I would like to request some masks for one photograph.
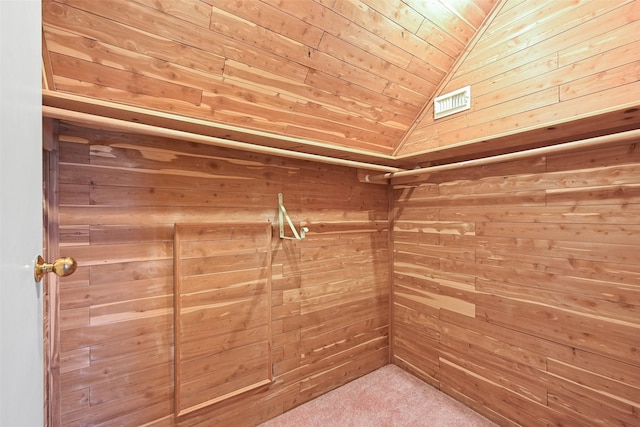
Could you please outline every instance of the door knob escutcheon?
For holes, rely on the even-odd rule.
[[[36,282],[40,282],[46,273],[52,272],[58,276],[62,277],[70,275],[77,269],[77,262],[73,258],[69,257],[58,258],[57,260],[52,263],[46,263],[43,258],[39,254],[34,269],[34,277]]]

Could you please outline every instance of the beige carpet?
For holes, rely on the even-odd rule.
[[[291,410],[259,426],[262,427],[416,427],[420,426],[441,427],[493,427],[497,425],[412,375],[393,365],[388,365]]]

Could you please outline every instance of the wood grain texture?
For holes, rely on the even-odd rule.
[[[175,404],[177,416],[182,416],[249,391],[272,383],[271,278],[271,239],[273,232],[271,224],[220,223],[178,224],[174,228],[174,360]]]
[[[394,154],[400,157],[417,157],[424,161],[437,159],[446,153],[451,157],[461,151],[471,152],[483,149],[480,143],[510,133],[538,130],[542,134],[537,143],[552,143],[558,134],[557,126],[585,116],[595,116],[617,110],[637,109],[639,77],[637,58],[640,5],[639,1],[601,2],[523,2],[515,0],[506,2],[461,64],[448,76],[449,80],[438,95],[471,85],[472,106],[470,110],[437,120],[433,120],[433,107],[427,106],[411,133],[407,134]],[[604,130],[602,126],[586,121],[572,129],[573,136]],[[510,141],[495,141],[493,148],[512,149],[525,142],[514,138]]]
[[[626,143],[482,167],[464,168],[427,177],[430,182],[395,185],[393,218],[394,264],[392,360],[435,386],[502,425],[637,425],[640,406],[638,372],[640,289],[638,200],[636,191],[638,183],[637,141]]]
[[[493,0],[454,4],[439,0],[393,4],[379,1],[350,0],[337,2],[261,0],[229,2],[209,1],[177,2],[141,0],[132,2],[71,0],[49,1],[43,2],[44,85],[52,91],[103,100],[230,125],[365,151],[375,154],[390,154],[419,112],[495,5]]]
[[[273,147],[410,168],[423,165],[475,158],[637,128],[640,124],[638,66],[640,0],[572,2],[501,0],[447,2],[442,0],[391,2],[375,0],[303,1],[262,0],[229,2],[199,1],[188,4],[143,0],[130,2],[71,0],[43,1],[43,80],[46,105]],[[434,96],[468,85],[472,87],[472,109],[434,121],[431,104]]]
[[[59,134],[59,210],[60,247],[79,261],[78,272],[60,280],[59,361],[60,404],[57,409],[63,426],[123,424],[165,426],[255,425],[389,362],[389,298],[388,203],[386,187],[360,183],[355,169],[278,158],[174,140],[82,128],[61,123]],[[257,371],[263,380],[268,359],[274,382],[175,418],[174,346],[185,356],[181,376],[183,384],[212,389],[216,386],[194,373],[213,373],[207,354],[214,349],[228,349],[218,365],[233,370],[252,343],[258,343],[244,365],[247,378]],[[220,223],[223,233],[243,235],[241,223],[261,223],[259,236],[222,240],[221,234],[209,233],[216,245],[200,245],[199,238],[182,241],[180,256],[193,272],[208,272],[219,288],[212,290],[207,275],[195,274],[182,278],[182,336],[174,335],[174,227],[175,223]],[[296,226],[305,225],[311,229],[304,241],[283,241],[274,236],[270,246],[272,294],[266,299],[262,289],[246,279],[247,271],[260,272],[266,281],[267,269],[254,266],[265,251],[265,224],[277,224],[277,193],[285,193],[286,207]],[[249,301],[257,301],[254,323],[241,331],[226,322],[225,310],[198,311],[187,306],[213,306],[226,301],[237,315],[247,313]],[[270,328],[273,341],[269,352],[262,343]],[[215,322],[217,330],[236,331],[232,334],[212,333],[208,323]],[[202,403],[186,399],[187,408]],[[181,387],[185,397],[192,389]],[[230,391],[217,388],[221,396]]]

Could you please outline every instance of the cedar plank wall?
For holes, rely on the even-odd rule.
[[[540,426],[640,426],[640,152],[636,143],[619,145],[435,174],[423,183],[394,183],[393,239],[394,252],[392,361],[504,426],[509,425]]]
[[[59,215],[61,252],[78,260],[79,268],[74,275],[60,280],[60,384],[59,409],[62,426],[109,425],[195,426],[254,425],[389,362],[388,328],[389,310],[388,193],[386,187],[359,183],[356,170],[238,152],[203,145],[60,125],[59,138]],[[279,240],[275,226],[273,242],[272,323],[275,385],[251,392],[173,420],[173,223],[230,222],[277,222],[277,192],[283,192],[285,205],[294,222],[305,221],[311,230],[304,241]]]
[[[436,150],[463,142],[485,141],[503,134],[517,132],[531,128],[553,128],[560,122],[593,115],[613,109],[622,109],[626,105],[637,107],[640,84],[640,0],[603,0],[574,2],[550,0],[544,1],[508,0],[474,47],[436,96],[470,85],[472,102],[470,110],[433,121],[433,105],[424,111],[422,118],[396,151],[401,156]],[[511,146],[527,143],[515,137],[509,142]],[[605,123],[613,129],[617,124]],[[554,137],[569,137],[554,133]]]

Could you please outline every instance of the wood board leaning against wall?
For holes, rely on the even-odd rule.
[[[394,248],[392,361],[502,425],[546,426],[551,425],[640,425],[640,357],[640,153],[635,142],[432,174],[427,182],[394,186],[392,223]]]
[[[60,391],[53,398],[53,421],[66,426],[123,424],[159,426],[254,425],[388,363],[389,306],[388,195],[386,187],[359,183],[355,169],[277,158],[173,140],[84,128],[62,123],[58,128],[58,219],[61,251],[77,259],[79,266],[77,273],[60,281],[59,310],[59,344],[51,372]],[[173,256],[174,224],[179,223],[250,223],[275,224],[277,217],[277,193],[284,192],[288,211],[295,222],[311,228],[304,241],[279,240],[276,229],[270,244],[271,264],[271,350],[269,355],[274,382],[176,418],[174,411],[174,319]],[[228,253],[229,258],[242,257],[242,243],[238,254]]]

